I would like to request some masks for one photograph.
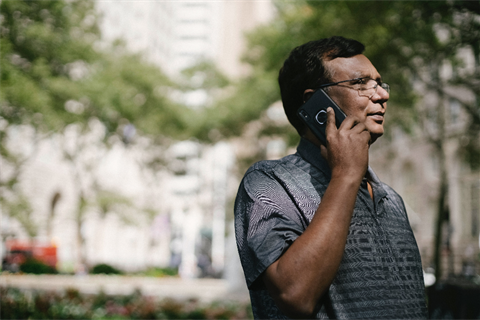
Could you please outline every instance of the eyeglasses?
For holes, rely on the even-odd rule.
[[[386,83],[369,78],[354,78],[356,79],[345,80],[333,83],[330,83],[319,86],[318,88],[322,88],[341,84],[347,82],[353,82],[352,86],[348,86],[344,85],[342,86],[352,89],[357,90],[360,96],[364,96],[370,98],[375,95],[379,86],[383,88],[388,93],[390,93],[390,86]]]

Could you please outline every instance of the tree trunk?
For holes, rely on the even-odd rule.
[[[76,224],[76,234],[77,256],[77,262],[76,273],[83,273],[87,271],[86,268],[85,245],[85,241],[84,237],[82,233],[82,229],[84,217],[84,212],[86,208],[86,200],[81,191],[79,197],[79,201],[77,211],[76,220],[75,218]]]
[[[440,59],[438,65],[434,70],[436,70],[433,77],[434,81],[437,85],[438,104],[436,122],[437,133],[434,139],[434,144],[438,156],[439,166],[439,174],[440,178],[437,208],[437,218],[435,228],[434,251],[434,258],[435,276],[438,282],[442,276],[442,252],[444,239],[443,238],[443,227],[448,218],[449,210],[448,187],[448,172],[447,161],[445,151],[445,146],[448,136],[446,130],[446,114],[447,110],[445,104],[446,104],[445,97],[442,86],[442,81],[438,71],[443,59]]]
[[[57,204],[61,197],[61,193],[57,191],[53,196],[51,202],[51,204],[49,214],[47,218],[47,224],[46,228],[47,232],[47,237],[49,241],[53,241],[53,222],[55,214],[55,209]]]
[[[438,152],[439,150],[440,179],[438,199],[437,218],[435,227],[434,250],[434,256],[435,276],[438,281],[442,275],[442,264],[443,230],[443,226],[447,219],[449,209],[448,198],[448,179],[447,174],[445,157],[443,147],[443,143],[440,143]]]

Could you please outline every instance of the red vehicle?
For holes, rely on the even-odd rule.
[[[3,270],[7,270],[17,272],[20,265],[30,258],[40,261],[53,268],[56,268],[57,262],[57,250],[56,246],[49,244],[43,244],[36,241],[20,240],[15,239],[11,240],[7,240],[5,244],[6,250],[6,254],[3,260]]]

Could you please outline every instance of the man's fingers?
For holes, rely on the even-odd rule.
[[[369,131],[365,130],[364,131],[359,134],[361,134],[363,139],[364,139],[364,141],[370,145],[371,135]]]
[[[370,140],[370,133],[367,128],[365,124],[362,122],[354,124],[354,126],[351,130],[352,133],[360,135],[365,142],[369,142]]]
[[[327,110],[327,114],[326,131],[326,135],[327,137],[333,135],[337,129],[336,126],[335,113],[332,107],[328,107]]]
[[[368,131],[367,127],[366,126],[363,122],[357,123],[359,122],[355,122],[353,128],[351,130],[356,133],[360,133],[364,131]]]
[[[364,122],[360,118],[353,116],[347,116],[337,130],[336,123],[335,112],[331,107],[327,107],[327,112],[326,131],[327,141],[329,141],[328,137],[333,137],[337,136],[340,132],[344,132],[345,134],[349,131],[354,134],[358,134],[365,138],[367,142],[370,140],[370,134]]]
[[[340,129],[351,129],[360,123],[364,123],[358,117],[352,116],[347,116],[344,120],[339,128]]]

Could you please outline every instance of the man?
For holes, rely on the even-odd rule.
[[[382,135],[389,88],[371,62],[362,53],[365,47],[357,41],[340,37],[333,37],[310,42],[294,49],[280,71],[279,81],[284,108],[290,122],[300,134],[301,140],[296,153],[279,160],[262,161],[253,165],[246,173],[239,189],[235,205],[235,223],[237,244],[249,291],[255,318],[322,318],[345,319],[399,318],[409,319],[426,317],[423,277],[420,256],[401,197],[389,187],[381,182],[368,166],[369,145]],[[334,111],[327,110],[326,145],[322,144],[297,116],[297,110],[319,87],[323,88],[347,116],[338,129],[335,124]]]

